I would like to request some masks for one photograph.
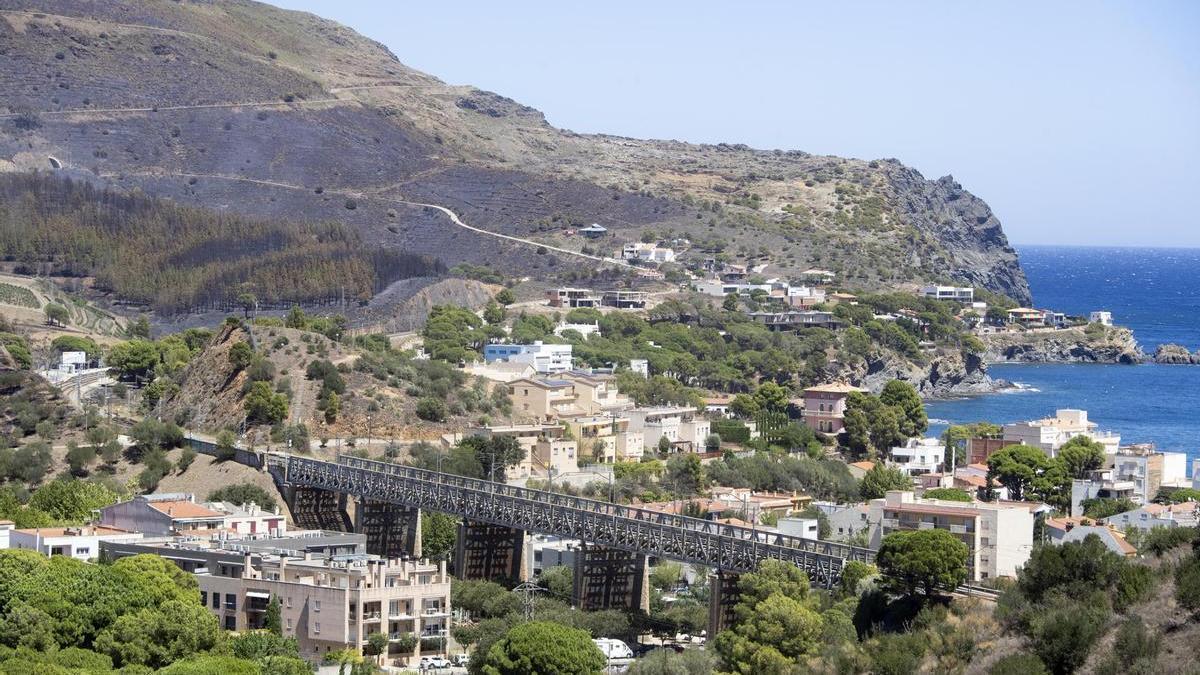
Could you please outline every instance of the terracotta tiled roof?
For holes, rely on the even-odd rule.
[[[224,514],[193,502],[184,500],[176,501],[155,501],[147,502],[149,506],[160,512],[173,518],[222,518]]]

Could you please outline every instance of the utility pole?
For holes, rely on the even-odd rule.
[[[525,581],[512,590],[522,596],[524,609],[524,620],[527,622],[532,620],[534,598],[535,594],[544,591],[541,587],[531,581]]]

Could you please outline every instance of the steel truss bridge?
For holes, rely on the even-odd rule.
[[[521,530],[581,540],[639,554],[696,564],[737,573],[754,571],[761,560],[776,559],[795,564],[805,571],[814,584],[829,586],[837,583],[846,561],[873,562],[875,551],[833,542],[812,540],[606,502],[343,455],[335,463],[281,453],[267,453],[266,466],[282,483],[295,487],[317,488],[415,508],[454,514],[464,518]]]

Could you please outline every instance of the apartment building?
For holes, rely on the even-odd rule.
[[[585,414],[587,411],[579,406],[574,382],[567,379],[551,379],[543,378],[535,379],[521,378],[508,383],[510,397],[512,401],[514,419],[541,422],[551,422],[563,417]]]
[[[889,491],[884,498],[869,501],[869,518],[871,525],[871,546],[877,548],[885,536],[892,532],[925,529],[944,529],[968,546],[968,578],[975,581],[1000,576],[1014,577],[1030,556],[1033,544],[1034,515],[1028,507],[1016,504],[1001,504],[982,502],[967,503],[932,499],[919,499],[908,491]]]
[[[700,415],[696,409],[691,407],[647,407],[629,409],[625,414],[629,420],[628,430],[641,434],[644,447],[649,451],[657,448],[662,438],[666,438],[674,451],[693,452],[703,448],[705,440],[711,432],[711,423]]]
[[[576,406],[586,414],[598,414],[624,410],[633,406],[633,402],[628,397],[621,394],[615,384],[615,379],[611,376],[573,371],[561,374],[561,379],[571,382],[574,386],[574,392],[576,396]]]
[[[239,505],[217,502],[200,503],[191,493],[157,493],[138,497],[101,508],[99,525],[149,535],[165,535],[216,530],[229,530],[249,534],[277,532],[281,534],[286,531],[286,518],[277,510],[269,512],[254,504]]]
[[[534,477],[555,476],[578,472],[579,443],[567,435],[567,429],[559,422],[550,423],[478,427],[471,429],[470,434],[487,437],[507,436],[515,438],[524,450],[524,458],[515,466],[509,468],[506,477],[496,476],[497,480]]]
[[[539,373],[560,373],[571,369],[573,345],[567,344],[547,344],[540,341],[536,341],[531,344],[489,344],[484,347],[484,360],[488,363],[500,360],[516,363],[525,363],[530,365]]]
[[[906,441],[905,446],[893,447],[890,451],[889,465],[899,469],[910,476],[917,476],[925,474],[933,474],[939,472],[944,462],[945,454],[945,445],[939,438],[914,438]]]
[[[1098,431],[1098,424],[1089,420],[1087,411],[1074,409],[1060,409],[1055,412],[1055,416],[1042,419],[1006,424],[1003,428],[1003,440],[1041,448],[1051,457],[1055,456],[1058,449],[1068,441],[1078,436],[1084,436],[1102,444],[1107,455],[1116,455],[1121,440],[1118,434]]]
[[[832,383],[812,387],[805,389],[803,395],[804,410],[803,417],[805,425],[817,432],[829,434],[838,434],[844,429],[844,415],[846,408],[846,400],[850,393],[857,391],[862,392],[867,391],[851,385],[840,383]]]
[[[1146,504],[1154,500],[1162,487],[1191,487],[1187,475],[1187,456],[1183,453],[1157,452],[1152,445],[1122,446],[1113,458],[1113,480],[1132,482],[1134,489],[1134,502],[1141,504]]]
[[[280,604],[283,635],[297,638],[302,658],[317,659],[329,652],[347,648],[362,649],[372,633],[383,632],[393,640],[387,659],[397,665],[415,666],[421,654],[420,642],[412,653],[402,654],[395,642],[408,635],[426,638],[446,638],[450,614],[450,579],[444,562],[387,559],[365,554],[365,535],[301,530],[284,536],[252,535],[241,537],[167,537],[155,540],[102,545],[106,560],[145,553],[160,555],[197,577],[202,602],[226,629],[240,631],[261,627],[268,604],[274,597]]]

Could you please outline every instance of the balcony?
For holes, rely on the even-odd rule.
[[[936,529],[937,527],[936,523],[922,521],[917,523],[917,528],[921,530],[925,530]]]
[[[899,519],[889,518],[883,518],[881,522],[882,526],[886,528],[892,529],[896,529],[900,527]]]
[[[950,532],[954,534],[966,534],[972,531],[964,525],[956,525],[952,524],[950,527]]]

